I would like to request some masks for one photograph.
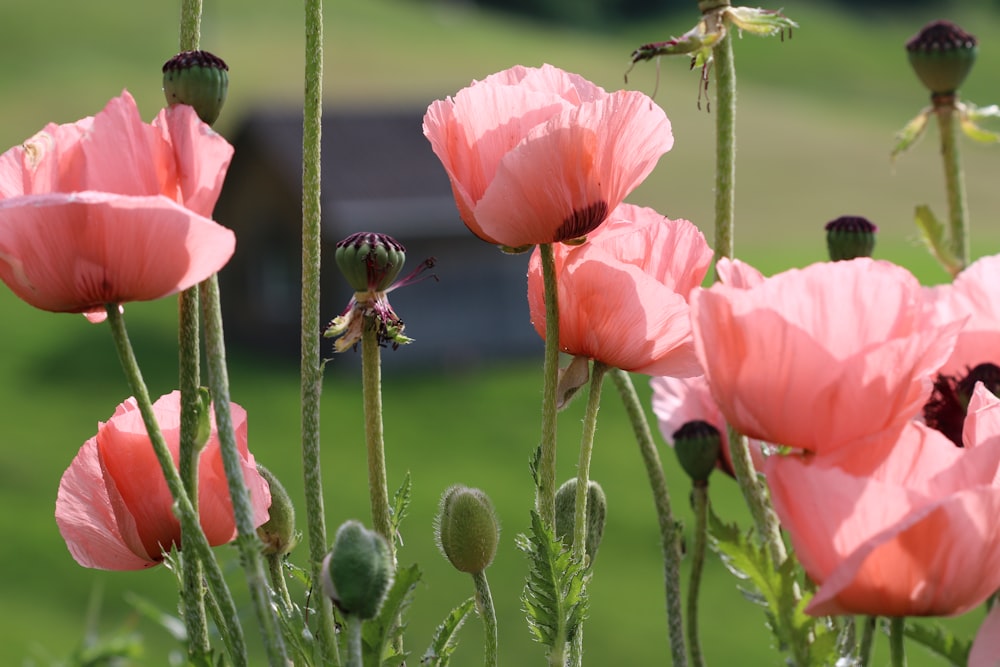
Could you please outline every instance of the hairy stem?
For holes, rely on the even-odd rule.
[[[960,157],[957,111],[954,94],[948,96],[932,96],[934,111],[938,121],[940,138],[940,149],[943,163],[949,214],[951,251],[957,260],[959,272],[969,264],[970,245],[967,215],[967,197]]]
[[[687,598],[686,610],[687,616],[687,638],[692,667],[702,667],[704,663],[701,651],[698,627],[698,607],[701,578],[707,549],[707,520],[709,503],[708,488],[707,482],[694,483],[692,491],[692,499],[695,518],[694,541],[691,557],[691,568]]]
[[[541,244],[539,247],[542,265],[546,321],[545,347],[543,369],[543,389],[540,455],[538,465],[538,470],[536,507],[543,523],[552,528],[555,524],[556,434],[556,392],[558,380],[559,340],[559,323],[558,290],[555,272],[554,252],[551,244]]]
[[[493,600],[485,571],[471,574],[474,580],[476,605],[484,625],[485,643],[485,652],[484,663],[485,667],[496,667],[498,663],[498,644],[497,621]]]

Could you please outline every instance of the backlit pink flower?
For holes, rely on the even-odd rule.
[[[596,228],[651,171],[659,157],[673,146],[670,124],[662,110],[648,96],[636,91],[618,91],[610,93],[582,78],[546,64],[539,68],[516,66],[473,83],[450,98],[431,103],[424,118],[423,130],[449,176],[461,218],[472,232],[487,242],[514,247],[582,238]]]
[[[606,224],[590,235],[586,243],[576,246],[558,244],[554,246],[560,318],[560,349],[569,354],[591,358],[616,368],[653,375],[689,376],[701,373],[692,345],[687,297],[693,288],[701,283],[711,261],[712,253],[700,231],[687,220],[670,220],[651,209],[624,204],[616,209]],[[536,330],[544,339],[545,315],[540,256],[536,248],[529,263],[528,294],[531,317]]]
[[[1000,667],[1000,605],[995,605],[981,625],[969,654],[968,667]]]
[[[655,377],[650,380],[653,389],[652,406],[658,421],[659,428],[665,441],[673,445],[674,435],[684,424],[694,421],[702,421],[711,425],[719,432],[722,444],[717,467],[729,476],[734,476],[728,431],[725,420],[711,393],[708,384],[703,375],[687,378]],[[760,441],[750,440],[751,457],[756,470],[760,470],[764,460]]]
[[[180,526],[171,509],[173,501],[154,453],[136,402],[131,398],[119,405],[109,422],[99,424],[97,435],[83,445],[60,481],[55,516],[61,533],[73,557],[81,566],[111,570],[133,570],[151,567],[163,561],[163,552],[180,545]],[[214,546],[230,542],[236,535],[235,521],[213,416],[210,439],[200,453],[198,502],[201,524],[209,543]],[[239,405],[231,404],[238,449],[242,458],[243,475],[249,489],[254,512],[254,526],[267,521],[271,495],[267,484],[257,471],[254,458],[247,449],[246,413]],[[180,419],[179,391],[157,399],[153,408],[176,465],[178,459]]]
[[[961,322],[932,326],[922,316],[921,286],[910,273],[891,263],[864,258],[847,261],[815,264],[804,269],[783,272],[746,289],[720,284],[707,289],[697,289],[691,296],[694,342],[713,394],[728,423],[747,436],[768,442],[819,452],[828,451],[874,433],[901,426],[917,415],[930,393],[933,373],[949,356]]]
[[[890,616],[953,615],[972,609],[1000,587],[1000,532],[995,521],[1000,512],[1000,401],[980,385],[976,390],[967,423],[966,448],[959,448],[938,432],[919,423],[909,422],[900,432],[888,432],[842,449],[832,456],[769,456],[764,468],[776,510],[805,570],[820,587],[805,610],[812,615],[857,614]]]
[[[26,142],[0,155],[0,279],[29,304],[49,311],[85,313],[98,321],[107,304],[159,298],[190,287],[218,271],[230,258],[236,245],[233,232],[208,219],[217,200],[233,148],[199,119],[191,107],[179,105],[163,110],[152,124],[143,124],[133,99],[126,91],[95,116],[65,125],[50,124]]]

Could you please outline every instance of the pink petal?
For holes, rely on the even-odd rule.
[[[164,197],[126,197],[86,191],[77,194],[22,197],[0,201],[0,278],[21,298],[37,308],[57,312],[91,312],[107,304],[159,299],[196,284],[224,267],[235,249],[235,237],[230,230],[195,214]]]
[[[1000,667],[1000,605],[995,605],[983,622],[978,631],[969,655],[968,667]]]
[[[742,288],[751,288],[764,282],[765,278],[756,268],[738,259],[723,257],[717,261],[716,270],[721,282],[731,287]]]

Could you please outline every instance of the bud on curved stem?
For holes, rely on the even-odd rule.
[[[228,67],[222,59],[207,51],[193,50],[179,53],[169,60],[163,66],[163,89],[168,105],[185,104],[192,106],[202,121],[209,125],[214,124],[220,114],[228,92]]]
[[[375,618],[394,579],[394,566],[387,542],[380,534],[366,528],[359,521],[349,520],[341,525],[336,534],[333,546],[323,561],[322,572],[322,585],[325,593],[342,612],[364,620]]]

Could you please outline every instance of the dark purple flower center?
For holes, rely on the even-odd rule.
[[[977,382],[982,382],[987,389],[995,394],[1000,393],[1000,367],[991,363],[982,363],[971,369],[963,376],[951,376],[939,374],[935,380],[932,395],[923,408],[924,419],[927,425],[939,431],[951,440],[957,447],[963,447],[962,433],[967,409]]]
[[[576,209],[563,223],[557,230],[555,241],[570,241],[584,237],[604,222],[610,213],[608,203],[604,201],[599,201],[588,205],[581,209]]]

